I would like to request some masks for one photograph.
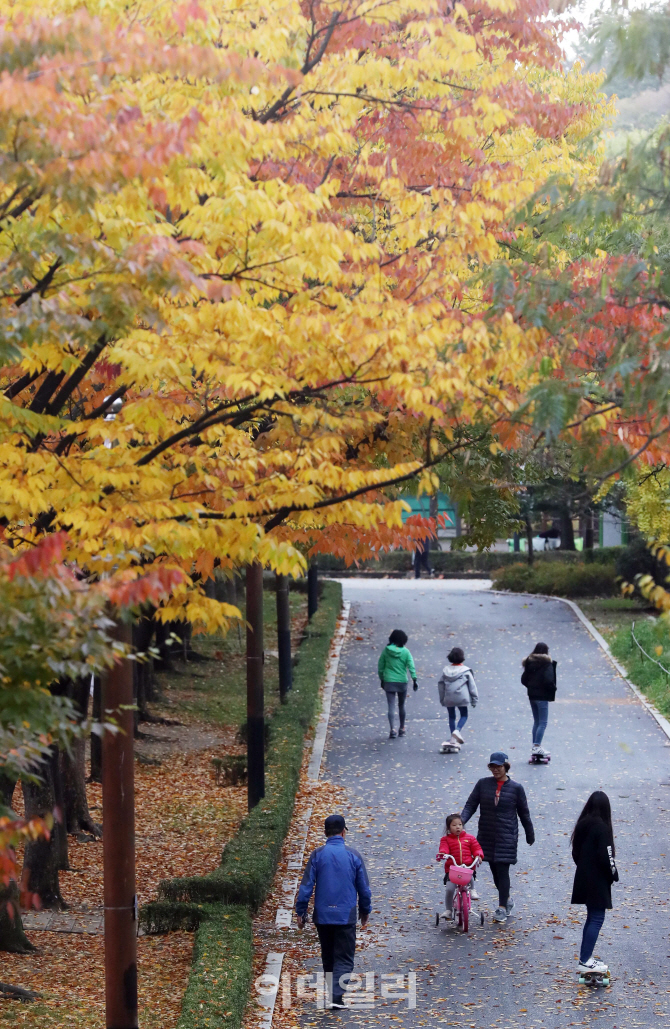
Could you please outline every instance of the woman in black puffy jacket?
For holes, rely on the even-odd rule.
[[[549,703],[555,700],[557,684],[556,675],[557,662],[550,658],[548,644],[541,642],[536,644],[532,653],[522,661],[523,671],[520,681],[527,689],[533,716],[532,747],[532,755],[538,758],[547,757],[547,752],[541,747],[548,720]]]
[[[595,791],[588,799],[576,823],[571,837],[572,853],[576,866],[571,904],[586,904],[587,913],[579,959],[579,972],[605,973],[608,965],[593,959],[593,953],[597,939],[605,918],[606,909],[612,909],[611,885],[619,880],[615,859],[615,852],[610,803],[608,796],[603,791]]]
[[[514,901],[510,899],[510,865],[517,863],[518,821],[523,825],[528,845],[533,845],[535,836],[523,785],[512,780],[508,774],[510,767],[508,756],[502,752],[493,752],[488,766],[492,776],[479,779],[466,802],[461,817],[464,826],[476,810],[480,810],[477,838],[484,852],[484,858],[490,865],[495,885],[499,895],[499,906],[492,917],[495,922],[505,922],[514,907]]]

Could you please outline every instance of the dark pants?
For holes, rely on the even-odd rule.
[[[580,951],[580,962],[585,962],[589,960],[593,954],[596,943],[605,918],[605,910],[592,908],[587,906],[587,916],[583,931],[582,943]]]
[[[468,707],[467,706],[459,706],[460,717],[457,726],[456,723],[456,708],[451,706],[447,708],[449,720],[450,730],[453,733],[456,728],[460,731],[467,721],[468,717]]]
[[[499,897],[499,907],[505,908],[509,899],[510,889],[510,873],[509,875],[510,863],[495,862],[489,862],[495,886],[498,891]]]
[[[429,551],[427,547],[425,550],[416,549],[414,557],[414,566],[415,578],[421,578],[421,568],[423,567],[427,574],[430,574],[431,570],[429,562]]]
[[[341,925],[323,924],[316,925],[320,942],[324,974],[332,973],[332,996],[334,1002],[341,1002],[344,988],[340,983],[340,977],[351,974],[353,970],[356,944],[356,924]]]
[[[532,739],[533,745],[541,745],[548,721],[549,701],[530,700],[530,703],[533,715],[533,724]]]

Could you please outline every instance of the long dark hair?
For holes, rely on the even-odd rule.
[[[597,819],[606,825],[613,857],[615,853],[611,808],[607,794],[602,791],[594,791],[588,799],[575,824],[570,840],[571,844],[574,844],[575,838],[584,823]]]

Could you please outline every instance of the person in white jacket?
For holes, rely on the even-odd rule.
[[[454,647],[447,656],[449,664],[444,667],[438,683],[439,698],[442,706],[447,708],[452,741],[461,745],[465,742],[461,731],[468,718],[468,705],[475,707],[478,700],[478,693],[472,670],[464,662],[464,651],[459,647]],[[456,724],[456,706],[459,710],[459,720]]]

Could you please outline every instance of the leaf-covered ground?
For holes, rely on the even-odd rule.
[[[144,737],[136,742],[136,877],[140,905],[155,898],[160,879],[206,873],[219,863],[222,847],[235,831],[246,810],[246,786],[220,786],[215,783],[211,760],[214,755],[243,752],[236,733],[245,716],[245,661],[242,640],[234,629],[228,640],[197,637],[194,647],[210,660],[175,664],[175,671],[157,676],[163,697],[153,710],[183,723],[176,725],[141,724]],[[87,1029],[104,1024],[104,937],[40,931],[27,934],[40,951],[30,955],[2,954],[2,980],[41,993],[43,1000],[30,1004],[0,1000],[0,1025],[33,1029]],[[141,937],[138,941],[140,1023],[144,1029],[174,1029],[189,976],[193,941],[192,934],[177,932],[155,937]],[[94,910],[102,905],[102,841],[83,843],[69,837],[70,871],[59,874],[63,896],[74,910]],[[275,706],[277,689],[276,661],[271,652],[276,645],[273,594],[266,594],[266,691],[269,711]],[[294,648],[304,622],[305,597],[292,594]],[[92,817],[102,823],[101,786],[90,783],[87,788]],[[14,807],[21,809],[21,793],[16,790]]]

